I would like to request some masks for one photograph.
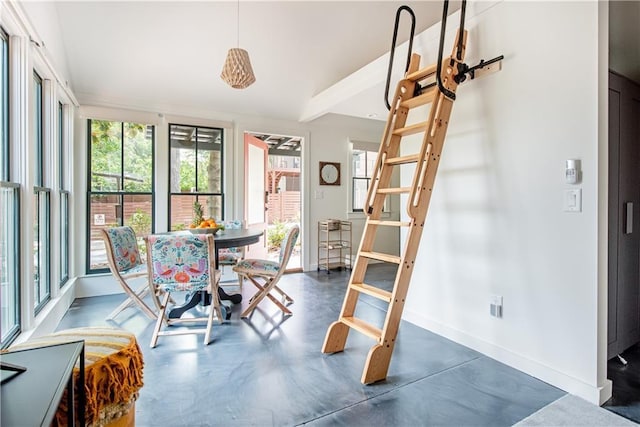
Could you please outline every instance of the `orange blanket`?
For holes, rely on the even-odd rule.
[[[86,406],[85,414],[87,426],[100,426],[109,423],[113,418],[129,408],[137,398],[139,389],[143,386],[143,357],[134,335],[121,329],[96,327],[71,329],[40,337],[12,347],[9,350],[39,347],[66,342],[85,340],[85,384]],[[54,425],[67,426],[67,397],[65,392],[57,412]],[[77,365],[74,372],[77,387],[77,381],[79,369]]]

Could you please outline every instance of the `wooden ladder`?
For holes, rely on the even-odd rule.
[[[461,28],[458,32],[458,37],[462,34],[462,43],[455,42],[452,55],[441,60],[441,73],[437,75],[438,63],[419,70],[420,56],[413,53],[404,78],[397,85],[379,151],[364,211],[368,215],[339,318],[329,326],[322,349],[323,353],[343,352],[350,327],[374,339],[377,343],[370,349],[361,379],[362,383],[369,384],[386,378],[417,254],[458,83],[456,78],[463,60],[467,33]],[[400,256],[372,251],[379,227],[408,227],[405,245]],[[389,303],[382,329],[354,316],[359,294],[365,294]],[[363,282],[370,259],[399,265],[391,292]],[[409,221],[386,221],[381,219],[386,197],[408,193],[407,209]],[[411,187],[389,187],[395,166],[414,164],[415,170]],[[424,133],[419,153],[400,155],[400,148],[403,137]],[[411,124],[406,123],[411,109],[431,104],[427,120]]]

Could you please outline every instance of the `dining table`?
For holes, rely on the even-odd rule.
[[[262,229],[248,228],[241,229],[233,229],[219,230],[214,234],[215,256],[215,264],[216,270],[219,266],[218,253],[219,249],[247,246],[260,242],[260,238],[264,233]],[[208,305],[211,303],[211,299],[207,292],[195,292],[187,297],[187,301],[183,305],[172,308],[169,312],[168,318],[180,318],[183,313],[199,304]],[[240,303],[243,295],[239,294],[229,295],[220,287],[218,287],[218,293],[220,300],[228,300],[235,304]],[[186,230],[171,232],[173,234],[177,234],[192,233],[192,231]]]

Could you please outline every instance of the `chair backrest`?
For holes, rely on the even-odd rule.
[[[195,287],[201,288],[212,283],[211,279],[215,274],[213,249],[214,245],[213,236],[209,234],[174,234],[172,235],[150,235],[145,238],[147,249],[147,258],[151,282],[155,285],[166,289],[179,290],[189,290]]]
[[[236,257],[239,256],[244,257],[244,251],[245,247],[244,246],[240,247],[236,247],[224,248],[218,250],[218,254],[222,263],[225,263],[225,254],[231,254]],[[221,223],[227,229],[242,229],[244,225],[242,220],[226,220]]]
[[[115,227],[102,230],[109,261],[119,272],[126,271],[143,263],[138,247],[136,235],[133,229],[129,226],[124,226],[120,227]]]
[[[280,252],[279,257],[279,262],[281,269],[286,268],[286,265],[288,262],[299,235],[300,230],[298,225],[293,225],[288,231],[286,235],[281,244]]]
[[[239,229],[243,228],[243,222],[240,220],[226,220],[221,223],[224,225],[225,229]]]

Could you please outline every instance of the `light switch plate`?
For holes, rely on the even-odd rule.
[[[564,191],[563,212],[582,212],[581,189],[569,189]]]

